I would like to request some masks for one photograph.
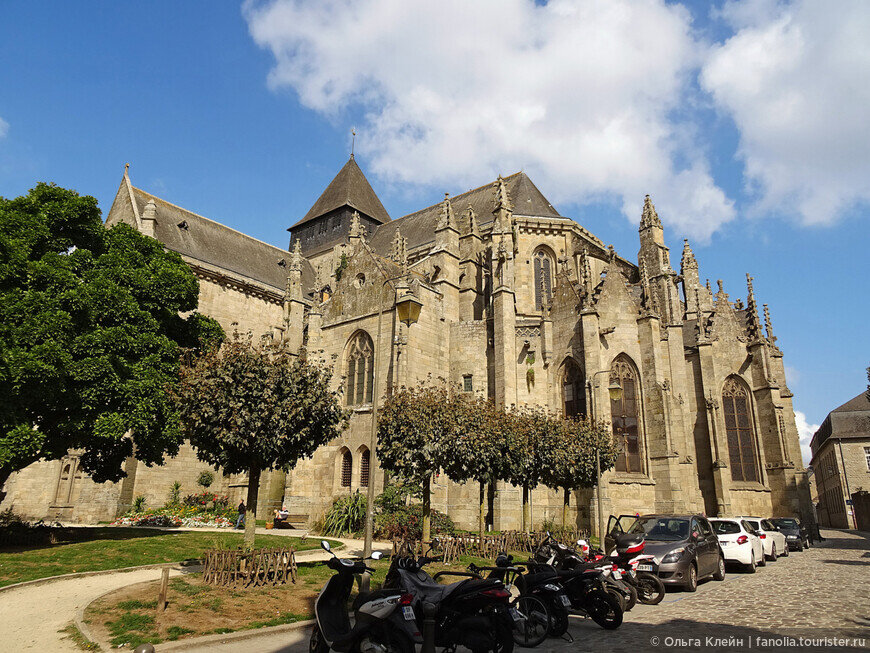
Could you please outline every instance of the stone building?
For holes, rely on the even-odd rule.
[[[819,525],[835,528],[857,528],[862,516],[856,513],[866,504],[856,495],[870,491],[870,399],[865,391],[857,396],[830,412],[813,436],[810,445],[812,456],[811,465],[818,495],[817,516]],[[870,514],[863,516],[865,523],[870,523]]]
[[[763,325],[749,275],[746,298],[731,300],[720,281],[715,291],[700,279],[699,265],[687,241],[683,244],[678,271],[673,268],[662,224],[648,196],[641,213],[637,262],[619,253],[575,221],[560,214],[522,171],[394,220],[390,217],[352,156],[307,213],[291,227],[290,251],[278,249],[178,207],[133,186],[126,171],[106,223],[126,222],[179,253],[195,272],[201,283],[200,310],[218,319],[225,329],[272,335],[331,363],[353,417],[344,435],[286,474],[265,475],[261,497],[273,504],[285,500],[293,514],[316,519],[337,495],[384,483],[368,449],[373,396],[432,377],[443,377],[468,392],[481,392],[506,405],[539,404],[568,415],[587,414],[610,420],[622,451],[615,469],[605,474],[604,510],[613,513],[700,511],[710,514],[808,515],[811,509],[789,390],[766,304]],[[75,476],[75,458],[34,465],[10,480],[7,501],[22,513],[80,519],[111,518],[142,494],[150,505],[160,504],[175,479],[189,492],[203,467],[189,448],[160,468],[149,468],[129,459],[125,481],[99,485]],[[476,525],[476,490],[440,477],[434,480],[433,505],[467,527]],[[496,529],[518,528],[521,518],[519,489],[502,484],[490,490],[490,521]],[[541,487],[531,496],[534,523],[561,514],[561,496]],[[418,323],[407,326],[396,320],[396,297],[408,293],[423,303]],[[571,501],[577,523],[587,526],[596,507],[592,491],[577,491]],[[245,479],[218,475],[215,489],[240,496]],[[611,402],[606,388],[615,380],[623,390],[620,400]]]

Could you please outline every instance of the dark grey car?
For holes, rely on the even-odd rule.
[[[657,515],[629,516],[623,515],[618,518],[611,516],[606,541],[609,547],[615,537],[625,532],[644,535],[645,541],[644,554],[653,555],[658,566],[658,575],[664,584],[679,587],[691,592],[696,590],[698,581],[708,577],[724,581],[725,571],[724,558],[717,537],[705,516],[694,514],[672,515]]]

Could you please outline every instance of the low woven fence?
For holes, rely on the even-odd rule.
[[[439,543],[435,550],[441,555],[445,563],[456,562],[462,556],[477,556],[492,559],[502,552],[513,552],[532,553],[546,536],[547,532],[536,532],[506,531],[499,534],[480,537],[475,535],[438,536]],[[424,551],[422,541],[413,539],[393,540],[391,556],[421,555]],[[550,533],[554,538],[570,546],[578,539],[587,537],[585,531],[578,529],[561,529]]]
[[[211,585],[235,587],[242,587],[285,584],[289,581],[295,583],[297,579],[297,567],[293,548],[264,548],[250,551],[234,550],[209,550],[204,553],[203,581]]]

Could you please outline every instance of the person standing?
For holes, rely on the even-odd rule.
[[[243,527],[245,523],[246,507],[243,499],[237,508],[238,512],[238,518],[236,523],[235,528],[238,529]]]

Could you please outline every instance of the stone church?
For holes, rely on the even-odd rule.
[[[610,421],[621,451],[615,468],[604,475],[604,514],[701,511],[709,515],[811,515],[790,392],[767,306],[758,306],[749,274],[745,298],[731,299],[722,284],[704,283],[689,242],[684,242],[677,272],[654,203],[646,196],[639,225],[639,249],[635,263],[577,223],[559,213],[524,172],[507,176],[392,220],[352,155],[307,213],[292,226],[289,250],[274,247],[134,187],[126,170],[105,224],[127,223],[181,255],[200,280],[200,310],[218,320],[229,334],[234,330],[284,339],[331,364],[352,417],[345,434],[287,473],[264,473],[260,499],[269,511],[283,501],[298,521],[317,519],[337,496],[384,484],[368,446],[374,397],[425,379],[442,377],[465,392],[480,392],[505,405],[538,404],[567,415],[587,414]],[[4,503],[23,515],[77,521],[108,520],[127,510],[136,496],[144,496],[149,507],[162,505],[173,482],[182,483],[182,493],[197,492],[196,479],[207,466],[185,447],[162,467],[148,467],[130,458],[122,482],[97,484],[80,474],[74,450],[64,460],[37,463],[10,478]],[[454,483],[442,475],[433,480],[433,505],[465,527],[476,527],[477,487]],[[517,529],[521,521],[520,490],[501,483],[489,491],[489,521],[495,529]],[[531,495],[534,524],[561,516],[561,494],[541,486]],[[575,522],[587,528],[597,508],[594,493],[583,489],[571,498]],[[246,479],[217,471],[213,491],[229,493],[234,501],[243,495]],[[421,304],[418,322],[407,325],[397,319],[396,300],[410,294]],[[616,383],[622,388],[621,398],[611,401],[607,387]]]

